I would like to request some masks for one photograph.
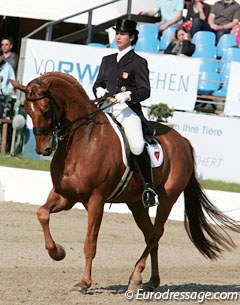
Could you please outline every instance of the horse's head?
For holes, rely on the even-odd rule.
[[[51,154],[54,148],[54,139],[53,132],[57,125],[60,115],[58,106],[55,101],[50,91],[51,83],[49,80],[43,81],[38,77],[30,82],[27,86],[22,85],[15,81],[11,80],[10,81],[14,88],[26,93],[25,94],[24,108],[27,114],[31,117],[33,124],[33,131],[35,136],[36,142],[36,152],[45,156],[47,156]]]

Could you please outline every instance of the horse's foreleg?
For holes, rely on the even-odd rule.
[[[138,202],[129,204],[127,204],[132,213],[135,221],[138,226],[143,233],[145,238],[146,243],[148,244],[150,240],[153,233],[154,228],[148,213],[148,210],[143,207],[142,202]],[[158,264],[158,244],[156,247],[152,249],[151,253],[151,276],[150,280],[146,285],[156,288],[160,283],[159,271]],[[137,264],[129,280],[129,290],[137,290],[141,286],[142,282],[142,273],[145,267],[145,261],[142,261],[142,264]]]
[[[53,259],[58,261],[64,259],[64,258],[66,254],[64,248],[60,245],[55,243],[51,235],[49,227],[50,215],[50,213],[55,213],[67,208],[68,201],[59,195],[53,190],[52,190],[49,195],[47,201],[44,205],[39,208],[37,213],[38,219],[42,227],[44,235],[45,243],[45,247],[48,251],[50,257]]]
[[[84,245],[85,264],[83,276],[82,280],[74,286],[72,290],[77,290],[83,293],[86,293],[88,288],[92,285],[92,279],[91,275],[92,265],[93,260],[96,254],[97,240],[99,231],[101,224],[103,213],[104,205],[104,201],[97,196],[93,196],[90,200],[87,205],[88,215],[88,225],[86,239]]]

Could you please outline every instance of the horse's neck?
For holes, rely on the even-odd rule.
[[[77,119],[81,117],[87,117],[87,116],[95,111],[97,111],[96,110],[93,104],[91,104],[91,101],[87,99],[84,99],[84,97],[81,97],[77,99],[66,99],[64,106],[66,118],[71,121]]]

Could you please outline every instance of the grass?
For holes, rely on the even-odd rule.
[[[234,183],[228,183],[223,181],[217,180],[200,180],[199,178],[199,181],[201,184],[205,189],[216,190],[232,192],[235,192],[240,193],[240,184]]]
[[[8,154],[4,155],[0,154],[0,166],[12,167],[19,168],[32,169],[36,170],[49,171],[50,167],[50,161],[46,160],[40,160],[42,159],[37,160],[29,158],[24,157],[23,155],[19,155],[16,157],[12,157],[9,155]]]
[[[33,169],[36,170],[49,171],[50,165],[50,161],[46,160],[38,160],[27,158],[22,155],[18,155],[17,157],[10,157],[12,156],[5,154],[7,155],[0,154],[0,166],[3,166],[19,168]],[[199,181],[203,187],[203,188],[211,190],[219,190],[223,191],[236,192],[240,193],[240,184],[232,183],[228,183],[223,181],[207,180],[203,180],[199,179]]]

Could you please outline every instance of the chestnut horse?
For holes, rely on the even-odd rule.
[[[58,72],[49,72],[33,80],[25,86],[14,81],[10,81],[15,88],[25,92],[25,99],[24,104],[25,110],[32,120],[36,143],[36,153],[49,156],[56,148],[51,164],[51,174],[53,185],[45,204],[38,209],[38,218],[43,230],[45,241],[45,246],[51,258],[55,260],[62,260],[65,256],[65,249],[54,241],[49,229],[50,214],[71,209],[76,202],[82,202],[88,213],[88,225],[86,238],[84,246],[85,266],[82,279],[73,288],[85,293],[92,283],[92,263],[96,253],[97,240],[104,210],[104,206],[121,179],[126,168],[122,160],[122,152],[120,142],[105,113],[98,109],[94,102],[90,100],[83,88],[76,79],[69,75]],[[188,140],[183,137],[173,129],[155,122],[156,137],[162,145],[164,156],[163,164],[153,170],[154,180],[154,187],[159,196],[160,204],[157,209],[154,223],[149,216],[148,209],[144,208],[141,199],[143,188],[142,180],[138,172],[134,172],[126,189],[116,198],[110,201],[116,203],[126,203],[145,238],[146,246],[142,254],[136,263],[129,280],[129,289],[136,291],[142,284],[142,273],[145,267],[147,256],[151,256],[151,278],[145,285],[150,289],[156,288],[160,283],[158,264],[158,243],[164,232],[164,225],[174,204],[182,192],[184,192],[185,210],[185,223],[186,230],[192,242],[205,257],[215,260],[223,250],[232,248],[236,245],[223,229],[217,227],[222,225],[240,233],[240,228],[236,222],[215,208],[206,196],[196,178],[195,174],[193,150]],[[211,218],[218,226],[214,226],[207,221],[207,217]]]

